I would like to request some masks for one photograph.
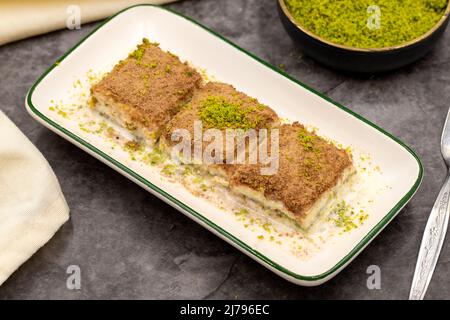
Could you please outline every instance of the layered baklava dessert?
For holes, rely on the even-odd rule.
[[[182,106],[190,100],[195,90],[199,88],[202,80],[200,75],[197,71],[181,61],[174,55],[160,49],[158,44],[145,39],[126,59],[121,61],[97,84],[91,88],[92,104],[96,110],[119,124],[134,132],[136,136],[152,144],[156,142],[160,134],[170,119],[178,113]]]
[[[120,62],[100,81],[91,87],[91,107],[100,114],[132,132],[136,138],[149,146],[157,147],[170,156],[177,158],[179,165],[185,165],[192,158],[193,164],[209,174],[217,176],[233,195],[249,198],[296,221],[301,227],[307,229],[327,207],[339,192],[348,188],[350,178],[355,172],[350,154],[297,122],[283,123],[274,110],[228,84],[204,80],[198,71],[171,53],[163,51],[158,44],[145,39],[128,57]],[[271,174],[263,171],[270,164],[262,158],[261,145],[272,151],[266,156],[276,165]],[[180,135],[186,135],[185,146],[193,157],[185,158],[180,152],[179,145]],[[206,154],[215,161],[211,163],[203,161]],[[223,148],[210,148],[213,142]],[[196,151],[200,152],[200,159],[195,158]]]

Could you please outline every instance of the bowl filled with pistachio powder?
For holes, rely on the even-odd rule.
[[[396,69],[411,63],[422,57],[429,52],[443,34],[448,23],[450,9],[449,0],[278,0],[279,13],[283,24],[291,37],[297,42],[305,53],[326,65],[343,70],[361,73],[373,73]]]

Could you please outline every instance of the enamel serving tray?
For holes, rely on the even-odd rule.
[[[410,148],[393,136],[355,113],[313,90],[196,22],[179,14],[162,7],[147,5],[139,5],[123,10],[106,21],[64,55],[39,78],[29,91],[25,101],[28,112],[40,123],[111,167],[172,206],[278,275],[296,284],[308,286],[319,285],[329,280],[353,260],[395,216],[412,197],[421,183],[423,172],[420,160]],[[371,160],[381,168],[382,174],[376,179],[371,179],[369,174],[363,182],[379,190],[388,185],[385,192],[373,192],[369,217],[360,228],[326,241],[318,252],[306,260],[280,248],[273,242],[261,241],[229,215],[207,200],[195,196],[182,187],[155,175],[150,174],[98,140],[89,139],[74,125],[49,110],[49,101],[69,99],[69,90],[75,78],[82,77],[88,69],[107,69],[125,57],[144,37],[159,42],[163,50],[170,50],[182,59],[206,70],[217,79],[230,84],[274,109],[281,117],[299,121],[317,128],[320,134],[371,155]]]

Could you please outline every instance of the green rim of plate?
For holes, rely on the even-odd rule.
[[[92,31],[58,59],[53,65],[42,74],[29,90],[26,100],[29,108],[40,118],[69,137],[100,156],[135,179],[142,183],[163,196],[172,203],[188,212],[223,236],[249,253],[275,269],[289,276],[299,280],[314,282],[324,279],[336,273],[354,258],[395,216],[412,197],[417,190],[423,178],[423,166],[417,154],[408,146],[399,139],[361,116],[317,91],[290,76],[269,63],[254,55],[223,37],[202,24],[171,9],[161,6],[146,4],[141,4],[128,7],[120,11],[107,19]],[[276,263],[217,225],[163,190],[154,185],[150,182],[127,167],[79,137],[59,125],[45,116],[36,109],[32,102],[32,96],[35,89],[44,78],[63,60],[82,43],[93,34],[115,17],[135,7],[150,6],[165,10],[183,18],[195,24],[269,68],[287,78],[295,83],[317,95],[360,120],[371,126],[392,139],[404,148],[416,159],[419,167],[419,174],[413,186],[403,197],[373,229],[369,231],[365,237],[346,255],[334,266],[329,270],[318,275],[310,276],[300,275],[291,271]]]

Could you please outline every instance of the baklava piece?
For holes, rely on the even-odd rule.
[[[216,129],[221,131],[223,150],[222,162],[204,166],[210,173],[224,177],[228,176],[230,171],[234,170],[235,166],[229,162],[231,160],[236,161],[238,154],[238,134],[233,138],[234,142],[232,147],[227,150],[226,135],[227,129],[241,129],[244,133],[249,132],[249,129],[253,129],[257,137],[261,129],[269,129],[280,122],[278,117],[274,111],[265,105],[259,103],[256,99],[236,90],[233,86],[227,84],[216,82],[210,82],[195,92],[191,100],[168,124],[161,138],[160,146],[169,153],[174,144],[179,143],[173,140],[172,136],[177,129],[181,129],[186,130],[191,138],[191,142],[192,154],[194,154],[194,147],[195,139],[202,139],[203,136],[196,136],[194,132],[195,123],[201,123],[202,127],[202,134],[209,129]],[[246,154],[243,159],[248,162],[249,144],[248,136],[243,138],[245,141],[245,150]],[[202,142],[202,154],[205,152],[210,142]]]
[[[280,125],[279,135],[279,167],[275,175],[260,175],[260,165],[244,165],[236,168],[230,178],[230,186],[233,191],[257,201],[266,207],[281,212],[296,221],[302,228],[307,229],[318,218],[319,214],[331,204],[338,194],[344,193],[350,185],[350,178],[355,172],[350,155],[344,150],[338,148],[314,133],[309,131],[302,125],[298,123]]]
[[[144,140],[150,144],[154,143],[167,123],[193,95],[194,90],[200,86],[202,80],[200,74],[186,63],[182,63],[178,57],[159,48],[159,44],[151,42],[145,38],[142,43],[124,60],[120,61],[102,80],[91,88],[91,106],[100,113],[133,132],[135,136]]]

